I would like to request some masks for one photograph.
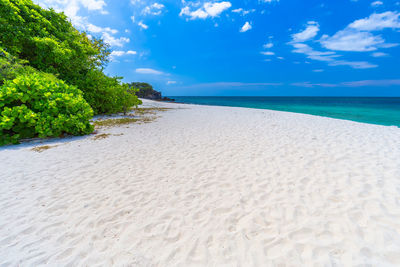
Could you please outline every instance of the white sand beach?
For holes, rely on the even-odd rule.
[[[101,129],[99,133],[110,133],[107,138],[94,140],[94,135],[0,148],[0,266],[279,266],[400,266],[400,129],[300,114],[265,110],[173,104],[144,101],[144,106],[160,106],[174,108],[161,113],[156,121],[144,124],[133,124]],[[32,151],[32,147],[50,145],[50,149],[40,152]]]

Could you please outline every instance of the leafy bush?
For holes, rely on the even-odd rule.
[[[71,84],[73,79],[85,74],[85,71],[102,66],[106,62],[110,52],[107,45],[101,40],[97,39],[89,39],[86,33],[82,33],[75,29],[65,14],[56,12],[52,9],[46,10],[35,4],[30,0],[0,0],[0,45],[13,55],[17,56],[21,59],[28,60],[31,66],[41,71],[48,72],[59,75],[60,78]]]
[[[88,134],[93,131],[93,127],[89,121],[93,115],[92,109],[82,96],[82,92],[75,87],[67,84],[51,75],[42,73],[33,73],[18,76],[13,80],[8,80],[0,88],[0,145],[12,143],[16,143],[23,138],[41,137],[42,138],[59,136],[64,133],[79,135]]]
[[[0,46],[0,85],[4,84],[5,81],[14,79],[19,75],[23,74],[32,73],[36,71],[31,67],[24,65],[28,62],[27,61],[21,60],[15,57],[8,53],[2,48]]]
[[[105,75],[103,69],[108,60],[110,53],[109,46],[100,39],[94,37],[90,38],[85,32],[78,32],[63,13],[58,13],[52,9],[46,10],[35,4],[30,0],[0,0],[0,46],[13,55],[26,62],[32,67],[40,71],[53,74],[68,84],[76,86],[84,93],[84,97],[91,106],[96,114],[107,113],[123,112],[126,105],[134,106],[141,102],[131,94],[122,91],[122,86],[119,80]],[[4,75],[5,79],[9,79],[19,73],[13,67],[22,67],[13,63],[8,65]]]
[[[93,70],[88,72],[85,80],[81,82],[80,88],[86,88],[83,91],[85,98],[91,106],[96,114],[126,112],[130,107],[139,105],[141,102],[137,97],[134,90],[129,89],[128,85],[121,84],[118,77],[114,77],[112,78],[107,76],[98,70]]]

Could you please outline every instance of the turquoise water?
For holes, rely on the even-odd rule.
[[[307,97],[183,97],[172,97],[178,102],[192,104],[213,105],[220,106],[245,107],[250,108],[267,109],[292,112],[309,114],[354,121],[389,126],[396,126],[400,127],[400,97]]]

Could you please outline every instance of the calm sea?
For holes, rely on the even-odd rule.
[[[183,97],[172,97],[178,102],[193,104],[225,106],[240,107],[275,110],[309,114],[367,123],[391,126],[396,126],[400,127],[400,97],[307,97]]]

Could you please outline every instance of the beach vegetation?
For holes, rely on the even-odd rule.
[[[92,115],[97,114],[126,113],[133,107],[137,107],[141,102],[136,95],[136,88],[122,83],[120,77],[110,77],[104,74],[104,69],[109,60],[110,48],[103,40],[79,31],[75,29],[65,14],[57,12],[52,9],[45,9],[35,4],[30,0],[0,0],[0,84],[1,88],[0,105],[0,144],[15,143],[22,138],[36,136],[41,137],[56,136],[62,133],[77,135],[90,133],[91,127],[88,122]]]
[[[36,70],[29,66],[25,64],[29,63],[25,60],[22,60],[12,55],[0,47],[0,85],[4,84],[5,81],[14,79],[19,75],[27,74],[36,72]]]
[[[43,138],[50,137],[56,137],[62,134],[82,135],[91,133],[94,127],[89,123],[93,115],[93,110],[83,97],[82,93],[77,87],[68,85],[63,81],[58,79],[52,75],[38,72],[30,74],[20,75],[12,80],[7,80],[0,88],[0,145],[16,143],[21,139],[37,137]]]
[[[0,46],[4,51],[25,62],[34,69],[54,75],[68,84],[76,86],[83,92],[83,96],[93,109],[95,114],[123,112],[126,106],[134,106],[141,103],[132,90],[127,90],[128,86],[122,84],[119,77],[109,77],[104,74],[103,70],[109,60],[110,48],[103,40],[94,36],[89,36],[84,32],[76,30],[63,12],[59,13],[51,9],[44,9],[29,0],[0,0]]]

